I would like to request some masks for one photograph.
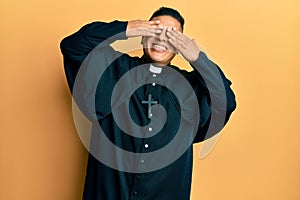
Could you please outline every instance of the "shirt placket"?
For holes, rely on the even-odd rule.
[[[132,190],[130,200],[142,200],[146,197],[143,196],[145,195],[144,186],[147,180],[146,179],[146,175],[142,173],[137,173],[134,178]],[[141,150],[141,155],[138,164],[138,168],[143,168],[148,164],[146,159],[144,158],[143,153],[146,153],[150,151],[153,144],[151,143],[151,139],[147,138],[144,138]],[[152,73],[151,82],[150,86],[146,86],[147,88],[146,96],[155,92],[157,86],[157,82],[158,74],[154,73]],[[153,127],[149,126],[146,130],[146,134],[151,134],[152,131],[154,131]],[[151,112],[151,117],[155,117],[152,114]]]

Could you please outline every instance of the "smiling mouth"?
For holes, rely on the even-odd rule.
[[[169,49],[165,46],[160,44],[154,43],[152,45],[152,49],[153,49],[160,52],[166,51]]]

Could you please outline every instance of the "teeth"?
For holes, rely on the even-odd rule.
[[[162,50],[167,50],[167,48],[163,46],[155,44],[153,45],[155,49],[156,48]]]

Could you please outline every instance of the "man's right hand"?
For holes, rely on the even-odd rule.
[[[134,20],[128,22],[126,30],[126,36],[128,37],[147,36],[156,36],[161,33],[163,27],[159,26],[160,22],[159,20],[150,21],[144,20]]]

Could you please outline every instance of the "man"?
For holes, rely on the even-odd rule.
[[[127,22],[115,21],[109,23],[95,22],[84,26],[77,32],[65,38],[61,43],[61,49],[64,56],[64,65],[69,86],[75,96],[76,89],[80,91],[75,99],[83,111],[93,123],[93,130],[91,143],[94,148],[89,156],[83,199],[88,200],[132,200],[136,199],[149,200],[190,200],[190,194],[192,171],[193,147],[192,142],[200,142],[216,134],[225,125],[236,106],[234,93],[230,88],[231,83],[224,75],[220,68],[206,57],[204,53],[198,47],[195,41],[183,34],[184,20],[178,12],[171,8],[162,7],[153,13],[149,21],[143,20],[135,20]],[[116,40],[142,36],[142,40],[144,55],[140,58],[115,51],[109,44]],[[131,160],[120,156],[116,153],[105,149],[107,145],[102,142],[106,137],[100,138],[100,126],[108,139],[116,146],[129,152],[137,153],[138,159]],[[191,65],[195,70],[191,72],[187,72],[169,64],[176,54],[180,53]],[[94,93],[88,82],[94,78],[88,72],[92,62],[98,63],[92,74],[102,70]],[[128,78],[117,93],[117,98],[114,102],[114,88],[126,74]],[[157,156],[154,153],[172,144],[176,137],[176,147]],[[128,110],[129,116],[121,115],[119,122],[114,116],[119,112],[123,112],[122,105]],[[134,123],[147,129],[129,128],[128,132],[123,130],[131,123],[131,118]],[[98,161],[107,155],[112,160],[117,160],[112,164]],[[189,92],[189,87],[183,87],[184,80],[180,79],[181,75],[190,85],[193,92]],[[79,99],[84,96],[94,100],[90,105],[86,102]],[[123,95],[129,87],[135,88],[130,96]],[[86,76],[81,83],[76,85],[76,79]],[[161,112],[160,107],[151,106],[159,103],[166,110]],[[178,142],[177,132],[184,130],[179,139],[183,142]],[[159,115],[164,116],[165,111],[167,117],[157,121]],[[156,129],[155,123],[160,124],[156,134],[152,134]],[[146,155],[150,153],[154,154],[152,158]],[[192,100],[195,93],[196,103]],[[132,86],[136,82],[142,85]],[[163,165],[159,165],[166,160],[169,160]],[[142,159],[144,155],[150,159]],[[169,90],[169,86],[174,89]],[[185,149],[184,144],[188,144]]]

